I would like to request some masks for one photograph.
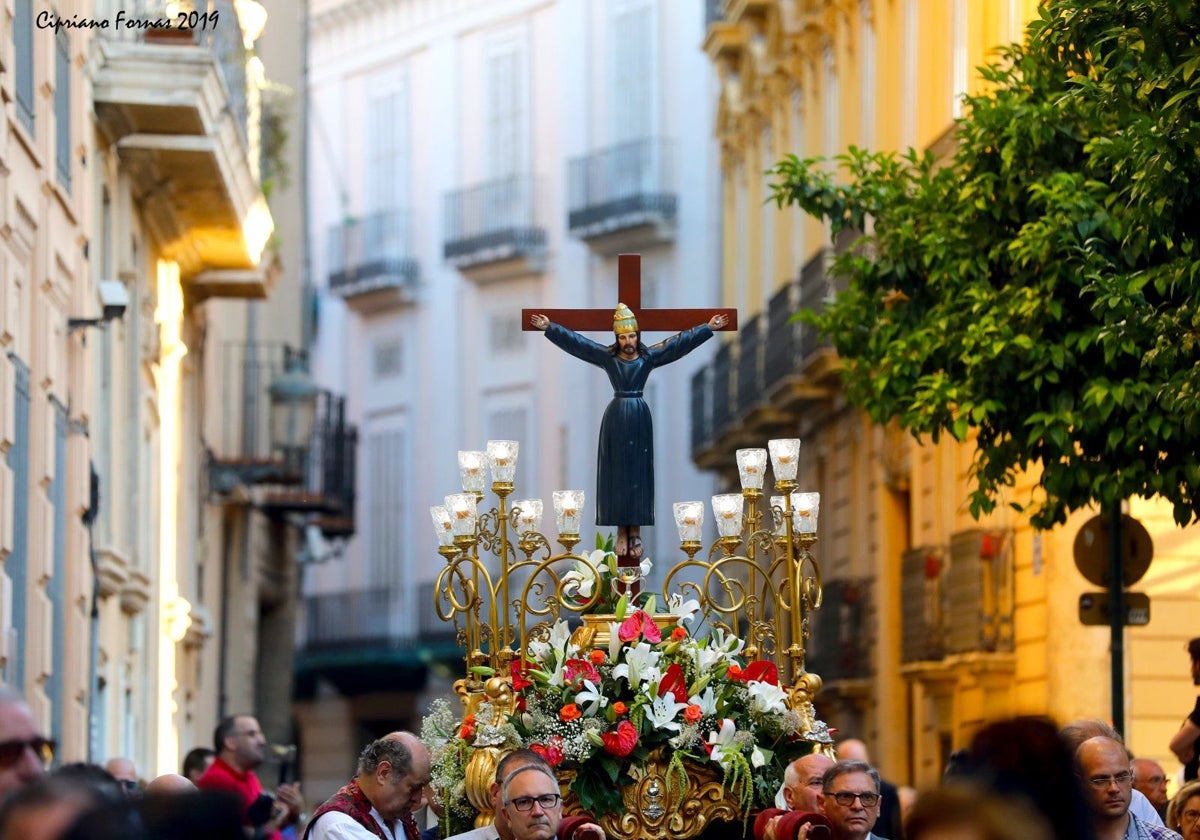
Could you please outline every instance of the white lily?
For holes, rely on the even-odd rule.
[[[709,743],[712,749],[710,756],[711,760],[720,764],[723,770],[728,770],[733,759],[741,750],[732,742],[737,730],[734,723],[731,719],[725,718],[719,731],[710,733],[709,738]]]
[[[749,681],[748,686],[751,708],[759,712],[766,714],[782,713],[786,711],[786,692],[780,687],[767,682],[755,681]]]
[[[661,655],[652,649],[651,645],[646,642],[641,642],[636,647],[628,649],[625,655],[625,661],[615,667],[612,675],[617,678],[624,677],[632,687],[640,687],[649,670],[656,667]]]
[[[668,612],[679,616],[678,626],[681,626],[694,620],[695,614],[699,611],[700,607],[699,601],[695,599],[684,600],[681,594],[677,593],[672,593],[668,600]]]
[[[591,681],[585,680],[581,689],[576,695],[576,701],[585,716],[595,716],[597,712],[608,704],[608,698],[601,693],[598,686]]]
[[[756,744],[753,748],[751,755],[751,765],[756,768],[761,767],[767,763],[767,757],[761,749]]]
[[[578,566],[564,574],[562,579],[563,591],[569,594],[576,594],[583,599],[590,599],[596,579],[590,568],[583,564]]]
[[[697,705],[700,709],[703,715],[709,716],[717,714],[717,699],[713,689],[710,685],[702,692],[689,698],[691,704]]]
[[[610,662],[615,662],[619,659],[620,652],[624,644],[619,637],[620,622],[608,622],[609,636],[608,656]]]
[[[655,698],[653,702],[645,708],[646,719],[652,724],[655,729],[661,729],[679,731],[680,725],[676,718],[680,711],[686,708],[688,704],[676,702],[673,695],[668,692],[662,696]]]

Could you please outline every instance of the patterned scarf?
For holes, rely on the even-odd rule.
[[[373,835],[383,840],[392,840],[383,831],[371,814],[372,804],[360,787],[356,779],[352,779],[348,784],[343,787],[315,811],[306,828],[303,838],[309,840],[313,827],[318,818],[327,812],[336,811],[347,815]],[[405,827],[410,840],[417,836],[408,832],[407,823]]]

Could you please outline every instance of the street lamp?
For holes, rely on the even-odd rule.
[[[285,358],[285,371],[273,379],[268,389],[271,415],[271,438],[273,446],[283,451],[285,459],[290,461],[292,454],[298,462],[310,443],[320,390],[307,374],[305,359],[302,353],[288,351]]]

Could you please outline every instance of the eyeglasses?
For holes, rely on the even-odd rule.
[[[837,804],[843,807],[851,807],[856,799],[860,801],[864,808],[869,808],[874,806],[880,798],[879,793],[869,792],[860,793],[846,792],[839,792],[830,794]]]
[[[1182,822],[1191,823],[1200,820],[1200,811],[1192,809],[1182,811],[1181,818]]]
[[[13,740],[0,743],[0,768],[7,768],[17,763],[23,756],[25,749],[31,749],[44,764],[48,764],[53,760],[57,742],[39,736],[28,740]]]
[[[141,789],[138,781],[127,779],[118,779],[117,782],[125,793],[129,795],[140,793]]]
[[[1147,778],[1143,781],[1147,784],[1157,786],[1166,784],[1166,777],[1161,775],[1156,775]]]
[[[1125,786],[1132,782],[1133,776],[1131,772],[1125,771],[1114,775],[1110,775],[1090,777],[1086,779],[1087,783],[1096,789],[1100,790],[1105,789],[1115,783],[1119,786]]]
[[[520,797],[509,800],[510,804],[519,811],[531,811],[535,802],[544,810],[556,807],[561,801],[561,794],[545,794],[536,797],[530,796]]]

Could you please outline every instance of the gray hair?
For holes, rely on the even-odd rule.
[[[501,801],[507,804],[509,790],[512,783],[515,778],[522,773],[529,771],[534,771],[542,773],[550,779],[554,783],[556,790],[560,787],[557,779],[548,767],[542,765],[530,763],[520,766],[507,775],[503,781],[502,788]]]
[[[830,793],[834,782],[838,777],[852,773],[863,773],[871,776],[877,794],[880,790],[880,777],[877,770],[865,762],[858,760],[840,760],[825,771],[822,780],[822,789],[825,794]]]
[[[410,750],[401,739],[388,736],[384,736],[372,742],[365,747],[358,758],[357,773],[363,776],[374,773],[381,763],[387,762],[398,775],[407,776],[412,772],[413,758]]]

